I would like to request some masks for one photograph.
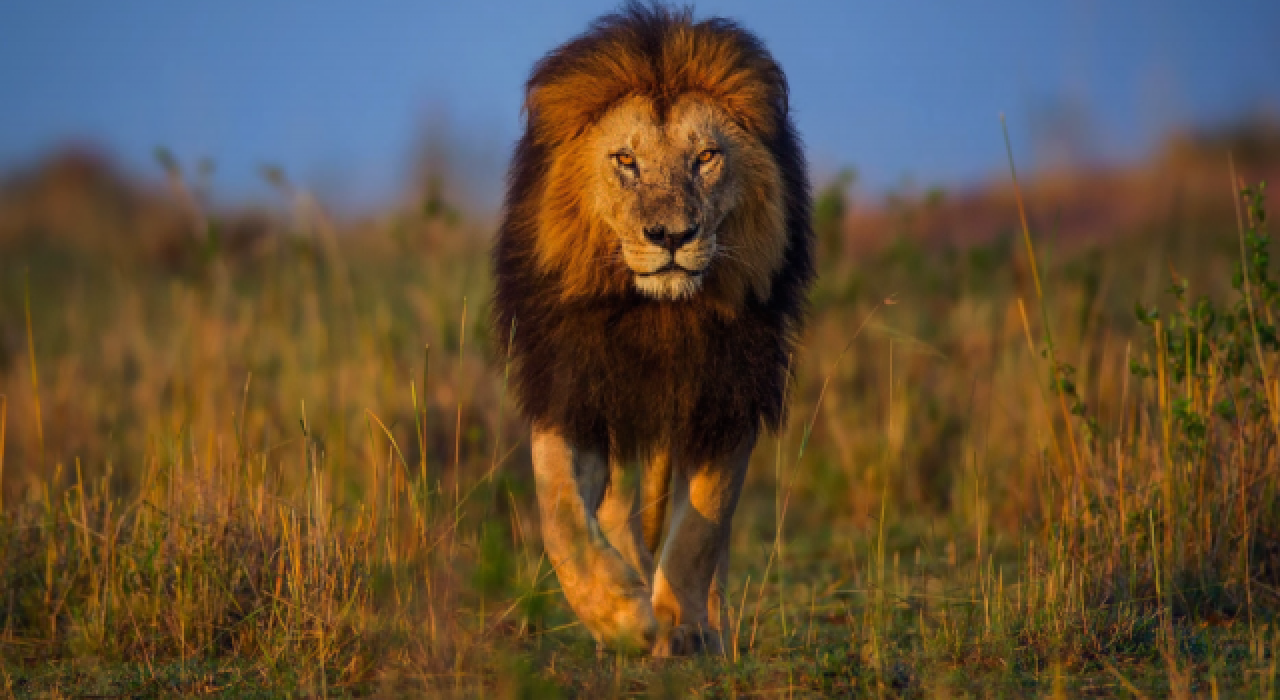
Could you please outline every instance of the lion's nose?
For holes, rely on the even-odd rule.
[[[667,249],[673,253],[681,247],[696,237],[699,228],[697,224],[682,232],[670,232],[666,226],[658,225],[644,228],[644,233],[647,240],[653,244]]]

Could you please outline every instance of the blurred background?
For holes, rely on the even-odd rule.
[[[500,435],[525,435],[505,403],[485,308],[489,293],[487,247],[497,221],[506,162],[521,127],[522,84],[533,62],[613,6],[599,3],[385,3],[363,8],[297,2],[190,4],[124,2],[107,5],[7,4],[0,11],[0,390],[10,406],[0,497],[29,495],[50,470],[81,457],[90,471],[111,471],[122,486],[137,485],[157,435],[221,434],[237,413],[236,439],[266,446],[296,438],[299,403],[305,404],[335,466],[371,458],[358,436],[366,410],[384,410],[409,463],[437,463],[446,482],[481,468]],[[1129,344],[1145,337],[1132,308],[1159,299],[1171,276],[1190,279],[1197,294],[1226,295],[1240,251],[1232,189],[1280,174],[1280,4],[1262,2],[1204,3],[822,3],[707,2],[697,15],[727,14],[760,34],[790,75],[794,113],[812,163],[821,272],[797,400],[815,399],[819,377],[871,309],[890,296],[900,302],[868,329],[869,341],[912,349],[896,370],[898,379],[928,388],[920,409],[894,423],[904,456],[883,455],[884,396],[871,390],[891,368],[883,352],[850,368],[845,419],[872,428],[866,436],[836,421],[814,435],[850,484],[890,476],[903,502],[949,504],[971,382],[1024,350],[1014,304],[1039,298],[1043,287],[1026,257],[1001,123],[1004,114],[1048,293],[1044,315],[1064,318],[1057,342],[1080,368],[1081,404],[1122,415]],[[1012,410],[1003,429],[1030,441],[1035,425]],[[405,378],[426,376],[421,396],[404,397]],[[1041,383],[1032,365],[1025,374],[1010,398]],[[1012,523],[1031,506],[1005,499]],[[261,392],[238,409],[249,376]],[[337,489],[359,500],[358,478]],[[511,458],[527,467],[527,452],[512,445]],[[424,405],[437,420],[410,420]],[[428,344],[436,354],[429,370],[421,355]],[[1021,460],[1017,441],[1002,460]]]
[[[80,457],[89,473],[110,472],[121,487],[137,486],[159,436],[223,435],[234,415],[236,440],[263,447],[296,439],[300,403],[311,409],[309,434],[327,445],[338,493],[360,501],[364,481],[341,470],[372,457],[359,439],[367,410],[383,411],[408,464],[437,464],[446,485],[483,471],[503,433],[516,441],[525,430],[506,405],[485,309],[489,293],[487,247],[497,222],[506,162],[521,127],[522,84],[534,61],[614,5],[599,3],[526,4],[387,2],[368,7],[293,2],[125,3],[5,5],[0,11],[0,394],[10,408],[0,470],[0,498],[19,499]],[[1007,407],[1042,380],[1023,363],[1001,389],[994,368],[1019,359],[1031,330],[1016,324],[1015,304],[1038,299],[1043,288],[1025,253],[1001,122],[1005,116],[1046,292],[1044,317],[1061,318],[1057,342],[1080,372],[1081,402],[1114,419],[1125,411],[1127,352],[1145,337],[1132,308],[1159,300],[1172,274],[1218,300],[1228,293],[1240,251],[1228,158],[1234,159],[1239,185],[1280,176],[1280,5],[1265,2],[1201,3],[714,3],[698,4],[697,16],[729,15],[761,35],[790,76],[793,111],[812,163],[820,271],[796,401],[814,401],[821,377],[868,313],[887,297],[899,302],[869,327],[866,342],[908,353],[893,369],[882,348],[844,369],[850,393],[829,425],[816,427],[815,444],[850,485],[889,477],[893,496],[947,510],[961,467],[955,462],[976,381]],[[889,421],[878,386],[893,372],[900,382],[928,388],[911,414]],[[1017,438],[1000,458],[1015,464],[1039,427],[1011,409],[1000,429]],[[1033,506],[1003,498],[1011,525]],[[528,452],[513,441],[508,455],[526,476]],[[307,476],[282,457],[286,483]],[[877,488],[853,498],[864,514]],[[408,377],[416,377],[422,395],[404,396]],[[246,404],[241,389],[250,377],[257,389]],[[883,453],[886,438],[904,454]]]
[[[180,162],[212,161],[217,201],[237,204],[269,197],[259,166],[272,164],[343,212],[368,213],[411,194],[426,170],[449,168],[454,196],[481,210],[498,203],[506,158],[519,132],[523,81],[534,61],[616,4],[578,0],[539,5],[515,2],[449,3],[390,1],[367,7],[291,2],[241,2],[189,5],[131,1],[106,5],[8,4],[0,17],[0,169],[30,168],[67,147],[91,149],[135,177],[155,177],[155,148],[167,148]],[[1180,130],[1226,130],[1249,118],[1273,117],[1280,100],[1280,6],[1263,0],[1210,4],[1185,1],[990,3],[712,2],[697,3],[696,14],[733,16],[762,37],[789,74],[795,118],[819,176],[856,168],[860,192],[876,196],[906,186],[954,188],[1004,176],[1005,161],[997,115],[1007,114],[1015,149],[1025,167],[1039,170],[1130,164],[1151,156]]]
[[[584,2],[119,2],[0,2],[0,676],[16,694],[134,696],[130,667],[193,689],[187,660],[204,657],[246,676],[216,683],[317,698],[328,688],[418,679],[398,696],[522,676],[594,697],[661,686],[642,666],[602,664],[558,593],[538,540],[527,431],[507,398],[502,361],[509,330],[488,327],[488,247],[498,219],[506,162],[521,128],[522,85],[534,61],[614,5]],[[1158,661],[1179,655],[1240,688],[1274,682],[1278,625],[1253,624],[1255,610],[1280,610],[1280,494],[1275,455],[1280,417],[1280,301],[1259,181],[1280,177],[1280,2],[736,2],[709,0],[695,14],[731,16],[761,36],[789,75],[793,112],[812,164],[819,268],[811,319],[795,362],[790,428],[762,439],[734,522],[731,596],[755,661],[690,683],[729,696],[798,685],[819,696],[881,693],[970,672],[1005,674],[1011,698],[1048,690],[1046,668],[1089,674],[1086,660],[1111,652]],[[122,661],[123,684],[106,690],[57,659]],[[1178,631],[1154,632],[1173,584]],[[1014,191],[1000,116],[1005,115],[1022,190]],[[1148,696],[1172,696],[1173,661]]]

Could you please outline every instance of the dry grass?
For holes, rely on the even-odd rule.
[[[246,228],[205,216],[189,195],[179,238],[129,239],[129,209],[71,195],[52,198],[59,210],[95,201],[78,219],[119,235],[112,239],[49,235],[51,219],[23,210],[20,226],[1,215],[0,330],[0,694],[54,696],[282,695],[598,695],[1063,694],[1204,695],[1219,692],[1274,697],[1280,636],[1280,505],[1277,492],[1277,349],[1266,277],[1250,276],[1248,303],[1230,285],[1233,265],[1257,254],[1258,209],[1179,226],[1147,221],[1129,236],[1085,245],[1055,239],[1051,214],[1034,230],[1005,228],[970,247],[925,246],[906,236],[825,268],[796,376],[791,428],[761,445],[734,527],[732,646],[728,656],[663,663],[597,654],[563,602],[539,545],[524,428],[505,401],[501,345],[483,326],[487,287],[483,223],[459,223],[430,212],[401,212],[338,233],[309,198],[283,184],[294,214],[265,220],[258,235],[209,235]],[[1218,324],[1207,328],[1193,315],[1199,290],[1211,298]],[[1138,323],[1132,306],[1162,300],[1163,316]],[[1162,296],[1173,272],[1198,294]],[[1222,171],[1218,210],[1230,212],[1232,192]]]

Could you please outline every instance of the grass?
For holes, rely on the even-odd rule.
[[[486,224],[428,210],[393,212],[373,223],[337,227],[306,196],[286,187],[295,214],[270,220],[262,235],[236,243],[234,222],[198,211],[164,247],[127,237],[126,209],[89,197],[81,220],[122,236],[71,236],[27,222],[0,247],[0,696],[71,697],[443,695],[514,697],[594,696],[1067,695],[1276,697],[1280,692],[1280,506],[1277,491],[1276,289],[1270,278],[1262,194],[1220,172],[1221,194],[1173,227],[1163,217],[1124,236],[1087,243],[1057,239],[1051,215],[1034,230],[1020,190],[1007,227],[963,248],[897,235],[876,249],[825,258],[812,322],[795,365],[791,427],[760,445],[735,522],[729,648],[724,657],[666,661],[598,654],[566,606],[538,541],[526,432],[506,398],[502,339],[484,326]]]

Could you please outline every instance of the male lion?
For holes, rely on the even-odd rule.
[[[645,646],[658,656],[722,650],[723,592],[727,572],[730,523],[759,430],[776,430],[783,419],[788,368],[813,275],[809,188],[804,159],[789,113],[785,75],[756,37],[724,18],[694,22],[689,12],[633,4],[592,24],[589,30],[538,61],[526,86],[526,130],[514,153],[504,218],[492,255],[496,285],[493,320],[498,338],[511,332],[515,395],[533,428],[532,453],[544,543],[568,602],[599,643],[617,648]],[[656,568],[654,561],[665,523],[668,530]]]

